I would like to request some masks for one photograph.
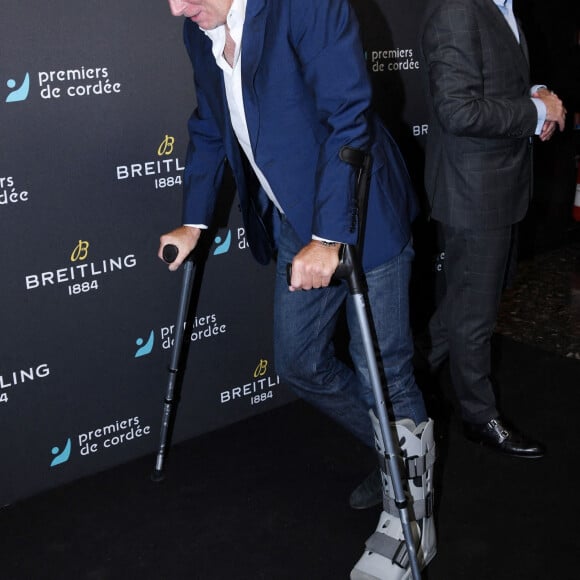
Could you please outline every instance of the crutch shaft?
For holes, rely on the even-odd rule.
[[[184,269],[176,322],[175,327],[175,335],[169,367],[169,375],[164,402],[161,425],[159,446],[156,458],[155,468],[151,478],[155,481],[161,481],[163,477],[163,470],[168,446],[172,420],[174,415],[175,399],[175,391],[178,377],[185,327],[193,285],[195,264],[191,256],[184,261]],[[176,258],[177,252],[175,246],[166,246],[163,250],[164,261],[171,262]]]
[[[414,580],[421,580],[421,575],[415,543],[412,533],[407,500],[402,484],[403,480],[399,458],[397,453],[398,443],[394,440],[390,426],[373,340],[367,302],[362,273],[356,256],[355,249],[347,246],[344,256],[345,265],[352,261],[349,275],[347,279],[350,292],[354,302],[366,356],[374,399],[381,432],[385,446],[387,463],[390,471],[394,495],[400,518],[412,575]]]
[[[358,212],[358,238],[356,246],[344,245],[341,250],[341,260],[334,277],[346,280],[354,302],[366,356],[378,420],[385,447],[387,463],[390,471],[396,505],[399,513],[413,580],[422,580],[415,542],[413,537],[408,509],[408,503],[403,487],[403,481],[399,456],[396,452],[399,448],[398,442],[393,437],[385,401],[379,369],[378,357],[374,347],[372,321],[366,286],[366,281],[361,262],[367,213],[368,191],[371,177],[372,161],[371,155],[360,150],[344,147],[339,154],[342,160],[358,168],[357,188],[355,193]]]

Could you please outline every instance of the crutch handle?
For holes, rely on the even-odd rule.
[[[163,247],[162,254],[163,259],[166,263],[170,263],[174,262],[178,255],[179,251],[177,246],[173,244],[168,244]]]
[[[331,283],[335,283],[340,280],[348,278],[352,269],[352,265],[345,261],[345,255],[347,252],[347,244],[341,244],[339,255],[339,263],[336,269],[331,278]],[[290,287],[291,284],[292,270],[292,263],[287,263],[286,268],[286,275],[287,283]]]
[[[356,247],[345,244],[341,244],[339,255],[339,262],[336,269],[331,278],[331,283],[335,283],[341,280],[349,280],[353,271],[354,263],[352,256],[352,252],[356,252]],[[291,285],[292,269],[292,263],[287,263],[286,268],[287,285]]]
[[[177,246],[173,244],[168,244],[163,247],[162,256],[164,261],[169,264],[175,261],[179,253],[179,250]],[[193,261],[193,251],[184,259],[186,260]]]
[[[350,284],[355,286],[355,292],[364,291],[364,287],[361,282],[365,278],[360,271],[352,272],[355,267],[359,268],[360,259],[356,260],[353,255],[358,252],[362,257],[362,251],[366,221],[366,217],[368,197],[368,190],[370,182],[372,163],[372,158],[370,154],[363,150],[345,146],[339,152],[339,156],[342,161],[357,168],[358,172],[355,191],[356,209],[354,215],[353,230],[358,225],[358,237],[356,245],[341,244],[339,258],[339,263],[332,277],[331,283],[341,280],[348,280]],[[290,287],[292,272],[292,264],[288,263],[286,267],[287,282]]]

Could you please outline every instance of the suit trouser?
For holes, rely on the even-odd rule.
[[[436,370],[448,356],[452,383],[459,402],[463,420],[476,423],[485,423],[499,414],[496,405],[496,400],[491,379],[491,337],[495,326],[513,238],[513,226],[490,230],[469,230],[438,223],[445,253],[444,267],[445,291],[428,327],[431,343],[428,357],[431,368]]]

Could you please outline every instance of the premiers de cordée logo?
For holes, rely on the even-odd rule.
[[[17,103],[27,101],[34,89],[43,100],[56,100],[69,97],[74,98],[93,96],[97,97],[120,94],[122,90],[122,84],[112,78],[108,66],[101,66],[91,67],[82,65],[75,68],[58,70],[40,71],[32,74],[28,71],[18,78],[10,78],[6,81],[6,85],[10,90],[4,99],[4,103]],[[36,80],[36,85],[32,80]]]
[[[78,452],[78,456],[85,457],[92,456],[101,452],[124,446],[140,439],[150,436],[151,432],[151,425],[144,425],[139,415],[121,419],[116,419],[104,425],[80,433],[75,437],[68,437],[64,445],[53,446],[51,450],[52,458],[50,464],[51,468],[67,463],[72,458],[73,446],[72,441],[76,443],[74,451]]]
[[[5,206],[17,203],[27,202],[29,199],[29,192],[26,190],[20,190],[13,176],[0,176],[0,206]]]

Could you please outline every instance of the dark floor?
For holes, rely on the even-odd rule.
[[[300,401],[174,447],[168,463],[166,481],[157,485],[149,480],[155,457],[147,457],[10,506],[0,511],[0,577],[4,580],[226,580],[346,580],[362,549],[364,540],[374,529],[380,510],[354,511],[347,506],[348,494],[374,464],[374,459],[346,433]],[[580,547],[576,518],[580,511],[580,498],[576,492],[577,452],[574,410],[580,408],[580,374],[578,320],[580,293],[578,282],[580,244],[572,244],[521,263],[517,284],[506,295],[494,344],[495,362],[502,409],[521,429],[545,441],[549,452],[543,460],[525,460],[503,457],[465,441],[460,433],[445,373],[441,380],[446,398],[435,398],[438,454],[436,507],[439,551],[424,576],[425,580],[521,580],[571,579],[579,576],[577,557]]]
[[[523,260],[519,263],[518,270],[513,286],[504,293],[497,329],[504,336],[560,354],[566,357],[580,359],[580,241],[574,241],[561,247],[541,253],[533,258]]]

